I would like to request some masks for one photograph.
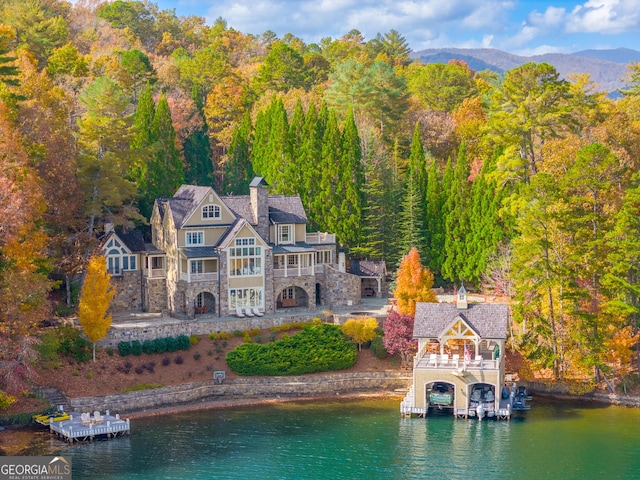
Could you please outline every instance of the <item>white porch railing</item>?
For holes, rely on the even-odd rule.
[[[420,369],[454,369],[463,368],[467,370],[498,370],[500,367],[500,359],[486,359],[479,357],[470,360],[462,358],[455,359],[446,355],[430,354],[415,357],[415,368]]]
[[[335,234],[328,233],[324,232],[315,232],[311,233],[306,233],[306,243],[311,244],[326,244],[335,243],[336,239]]]
[[[180,275],[180,279],[189,282],[212,281],[218,281],[218,272],[212,272],[210,273],[203,273],[191,274],[183,273]]]

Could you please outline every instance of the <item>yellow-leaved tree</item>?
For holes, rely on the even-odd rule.
[[[415,315],[416,302],[438,302],[435,293],[432,289],[434,280],[433,275],[429,269],[421,265],[420,257],[417,248],[413,247],[402,260],[397,273],[396,284],[394,295],[397,301],[398,313],[412,316]]]
[[[349,319],[342,325],[342,332],[354,340],[358,345],[360,351],[362,344],[373,340],[376,335],[376,330],[378,327],[378,323],[376,319],[372,317],[364,319]]]
[[[105,337],[111,325],[112,319],[112,315],[108,311],[112,300],[116,291],[115,286],[111,286],[111,276],[107,271],[106,260],[103,256],[97,255],[90,258],[88,264],[84,284],[81,291],[79,306],[78,319],[83,328],[86,335],[93,344],[93,360],[95,363],[95,354],[96,342]]]

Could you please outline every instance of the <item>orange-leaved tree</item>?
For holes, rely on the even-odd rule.
[[[433,275],[429,269],[422,266],[418,250],[413,246],[408,254],[402,259],[397,273],[396,286],[394,293],[397,303],[399,313],[409,315],[415,316],[416,302],[438,302],[435,293],[432,289],[434,279]]]
[[[106,259],[100,255],[90,257],[88,264],[84,283],[81,292],[79,304],[78,319],[83,328],[86,335],[93,344],[93,360],[95,363],[95,354],[96,342],[105,337],[111,325],[112,319],[112,315],[108,311],[116,290],[111,284],[111,275],[107,272]]]
[[[361,350],[362,344],[372,341],[376,335],[376,330],[378,327],[378,323],[376,319],[372,317],[364,319],[348,319],[342,326],[342,332],[358,344],[359,351]]]

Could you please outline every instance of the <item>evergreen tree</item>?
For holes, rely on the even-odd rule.
[[[444,260],[444,241],[445,237],[444,224],[444,197],[439,176],[438,166],[436,160],[432,159],[428,172],[426,204],[426,228],[429,233],[428,238],[428,265],[432,272],[437,276],[441,275],[442,268],[442,264]],[[447,164],[448,172],[448,176],[452,176],[451,163]]]
[[[222,189],[224,194],[244,195],[249,194],[249,184],[255,175],[250,157],[251,149],[251,119],[250,112],[247,110],[241,124],[235,127],[227,159],[224,166],[225,170],[224,184]]]
[[[302,136],[302,143],[300,147],[300,155],[296,159],[298,167],[302,174],[300,197],[308,216],[310,229],[315,230],[319,229],[321,216],[315,211],[315,207],[313,201],[317,194],[322,173],[317,166],[318,162],[322,155],[322,150],[323,128],[318,117],[318,113],[314,104],[311,103],[306,113]]]
[[[155,106],[152,95],[151,87],[148,82],[139,97],[133,120],[133,134],[131,142],[131,148],[134,154],[133,162],[129,169],[128,176],[137,186],[138,192],[142,193],[148,191],[148,177],[149,148],[154,142],[152,132],[152,124],[155,113]]]
[[[351,246],[359,242],[362,225],[362,212],[364,200],[362,190],[365,182],[360,141],[354,117],[353,110],[349,109],[342,134],[341,145],[341,157],[338,169],[338,178],[339,184],[335,190],[340,196],[335,200],[340,201],[339,213],[340,219],[338,233],[345,243]]]
[[[136,185],[126,177],[132,161],[132,154],[130,150],[131,132],[131,117],[126,115],[129,104],[120,87],[112,80],[107,77],[100,77],[84,89],[79,98],[87,109],[79,121],[78,142],[78,182],[84,194],[85,211],[89,220],[88,236],[93,237],[96,220],[107,214],[113,219],[121,217],[122,221],[138,217],[137,212],[130,207],[136,192]]]
[[[272,103],[269,108],[259,111],[257,115],[254,131],[254,136],[252,150],[252,164],[254,172],[258,175],[267,178],[269,162],[268,163],[267,147],[270,135],[272,118]]]
[[[159,100],[151,127],[154,143],[154,154],[148,166],[148,187],[140,202],[140,212],[149,219],[155,199],[163,197],[170,197],[184,181],[184,170],[179,150],[176,145],[177,140],[171,117],[171,112],[166,98],[163,94]]]
[[[491,174],[495,169],[497,154],[489,161],[485,162],[480,173],[474,180],[471,188],[469,206],[469,232],[467,244],[467,262],[464,269],[464,279],[477,285],[485,272],[489,258],[496,254],[499,246],[504,240],[506,235],[506,230],[500,216],[500,209],[507,192],[506,188],[498,188]]]
[[[195,102],[198,109],[198,113],[202,118],[202,127],[197,129],[183,141],[183,151],[185,163],[185,181],[189,184],[205,186],[212,185],[214,180],[213,161],[212,162],[213,155],[209,138],[207,122],[204,121],[203,108],[203,104],[198,89],[195,85],[192,92],[192,97]]]
[[[466,146],[462,144],[459,150],[450,190],[446,205],[445,235],[444,250],[445,256],[442,268],[443,277],[455,283],[463,280],[467,258],[467,245],[469,230],[468,203],[470,190],[469,181],[470,170],[466,154]]]
[[[290,195],[294,192],[292,177],[295,178],[293,161],[291,151],[291,144],[289,136],[289,127],[287,113],[281,98],[277,98],[274,102],[271,109],[271,122],[269,136],[266,151],[266,171],[265,178],[271,189],[275,193]]]
[[[337,188],[338,184],[341,152],[341,136],[337,121],[336,115],[334,111],[330,111],[323,138],[322,151],[322,156],[318,165],[318,169],[322,172],[317,195],[313,200],[314,209],[319,220],[321,228],[326,231],[337,232],[339,225],[340,218],[339,203],[335,200],[340,197]],[[343,243],[344,239],[337,234],[338,242]]]
[[[425,156],[420,135],[419,126],[416,122],[407,172],[407,179],[400,218],[399,250],[406,252],[412,247],[416,247],[422,258],[426,258],[427,247],[425,222],[426,218],[426,199],[427,179],[425,167]]]

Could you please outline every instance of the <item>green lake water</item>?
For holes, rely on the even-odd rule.
[[[506,421],[456,420],[449,416],[434,416],[425,420],[400,418],[398,401],[381,400],[290,403],[196,412],[133,420],[131,437],[70,446],[52,438],[43,439],[31,454],[56,453],[73,456],[73,480],[92,479],[293,479],[297,480],[342,479],[640,479],[640,410],[586,403],[576,404],[534,398],[533,409],[521,417]]]

